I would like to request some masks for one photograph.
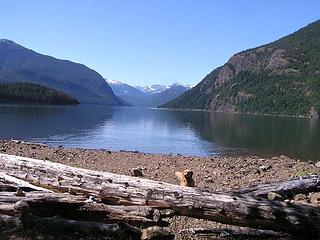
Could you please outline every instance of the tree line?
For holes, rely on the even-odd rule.
[[[25,83],[0,83],[0,99],[15,102],[31,103],[42,104],[55,104],[59,105],[64,104],[79,104],[78,100],[67,94],[56,90],[52,88],[46,87],[38,84],[23,82]]]

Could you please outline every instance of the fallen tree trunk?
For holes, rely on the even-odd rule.
[[[114,240],[123,239],[142,239],[146,232],[150,232],[149,228],[145,229],[140,229],[155,225],[159,228],[152,229],[153,239],[173,239],[174,235],[158,227],[160,226],[167,226],[168,222],[162,221],[162,217],[170,217],[173,212],[159,210],[144,206],[111,206],[90,200],[89,202],[85,195],[75,196],[67,194],[37,191],[24,192],[22,196],[16,196],[14,191],[8,192],[0,191],[0,235],[0,239],[83,239],[110,239]],[[13,186],[8,189],[14,190]],[[9,183],[5,182],[7,188]],[[0,179],[1,184],[4,179]],[[0,190],[2,189],[0,184]]]
[[[129,239],[136,240],[140,240],[142,235],[140,230],[125,224],[120,223],[108,224],[98,222],[73,220],[62,218],[57,216],[48,218],[35,216],[30,214],[25,214],[21,216],[14,216],[0,215],[1,232],[0,235],[1,239],[17,238],[24,239],[27,235],[27,239],[80,239],[93,239],[91,240],[100,239],[125,240]]]
[[[106,205],[102,203],[87,201],[88,199],[84,196],[77,196],[55,193],[34,192],[26,193],[24,197],[15,196],[10,192],[0,192],[0,214],[9,215],[13,216],[22,213],[31,213],[38,216],[45,217],[53,217],[57,215],[66,219],[85,220],[108,223],[118,223],[125,222],[131,225],[140,227],[159,226],[168,226],[168,222],[164,221],[163,218],[171,217],[173,213],[169,211],[154,209],[147,206],[128,206]]]
[[[58,216],[48,218],[44,217],[41,217],[29,214],[25,214],[21,216],[13,216],[0,215],[0,239],[61,239],[76,240],[80,239],[93,240],[150,240],[174,240],[174,235],[158,227],[152,227],[142,230],[138,228],[122,222],[118,223],[109,224],[91,221],[83,221],[66,219]]]
[[[52,162],[7,155],[0,155],[0,170],[10,175],[40,187],[48,189],[57,192],[66,192],[77,195],[93,196],[100,199],[103,203],[107,204],[137,206],[148,206],[159,209],[170,209],[174,210],[176,214],[186,216],[205,219],[222,223],[247,227],[285,232],[306,238],[312,239],[316,239],[320,237],[320,210],[316,208],[302,205],[300,206],[291,205],[280,202],[264,200],[245,195],[233,194],[213,193],[194,188],[182,187],[170,184],[144,179],[120,175],[104,172],[99,172],[71,167]]]
[[[179,232],[181,233],[183,237],[184,235],[189,237],[192,236],[219,237],[219,239],[224,239],[222,238],[231,239],[269,239],[267,240],[273,239],[277,239],[281,238],[290,237],[289,236],[283,233],[276,232],[268,230],[261,230],[244,228],[234,229],[217,227],[215,228],[196,228],[186,229]]]
[[[298,178],[287,181],[282,181],[270,183],[266,183],[260,184],[246,188],[244,188],[231,192],[235,194],[248,195],[252,196],[267,198],[268,193],[273,192],[281,195],[282,197],[291,199],[295,195],[301,193],[309,193],[315,191],[320,191],[320,177],[316,175],[312,175],[307,177],[302,178]]]

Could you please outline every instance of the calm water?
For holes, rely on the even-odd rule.
[[[97,106],[91,105],[67,106],[31,106],[7,105],[1,104],[0,109],[0,139],[20,139],[45,143],[56,146],[78,147],[117,150],[136,150],[151,153],[170,153],[188,155],[215,155],[239,153],[271,154],[276,155],[283,154],[304,159],[320,160],[320,120],[314,120],[294,118],[261,116],[201,112],[193,111],[174,111],[154,109]]]

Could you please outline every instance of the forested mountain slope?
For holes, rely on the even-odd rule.
[[[66,104],[79,104],[79,101],[66,94],[62,92],[57,91],[51,88],[41,86],[41,85],[30,83],[0,83],[0,100],[3,101],[3,100],[11,102],[27,103],[46,104],[57,104],[61,105]]]
[[[101,75],[84,65],[65,60],[62,60],[40,54],[19,45],[10,40],[0,39],[0,82],[29,82],[52,88],[66,93],[77,99],[82,103],[93,103],[111,105],[122,105]]]
[[[320,21],[317,21],[298,31],[269,44],[235,54],[226,64],[214,70],[203,79],[198,85],[179,97],[168,103],[161,106],[168,108],[195,109],[202,109],[216,111],[266,114],[285,115],[299,115],[308,116],[311,112],[314,117],[320,109]]]

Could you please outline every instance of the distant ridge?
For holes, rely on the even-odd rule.
[[[189,90],[189,87],[179,83],[174,83],[166,87],[166,89],[160,92],[157,92],[148,96],[144,102],[143,104],[146,106],[153,107],[157,107],[162,104],[166,103],[179,96],[185,92]]]
[[[169,88],[169,87],[164,85],[158,84],[154,84],[149,86],[148,85],[144,86],[136,86],[136,88],[145,93],[151,95],[153,94],[162,92]]]
[[[110,87],[98,73],[82,64],[76,63],[66,60],[62,60],[40,54],[36,52],[21,46],[13,41],[5,39],[0,39],[0,82],[29,82],[52,88],[66,93],[76,98],[82,103],[113,105],[122,105],[121,101],[116,97]]]
[[[150,86],[138,87],[134,87],[122,82],[113,80],[106,80],[111,87],[118,98],[123,99],[124,102],[136,106],[156,107],[169,101],[175,98],[191,88],[179,83],[174,83],[167,86],[159,84],[155,84]]]

